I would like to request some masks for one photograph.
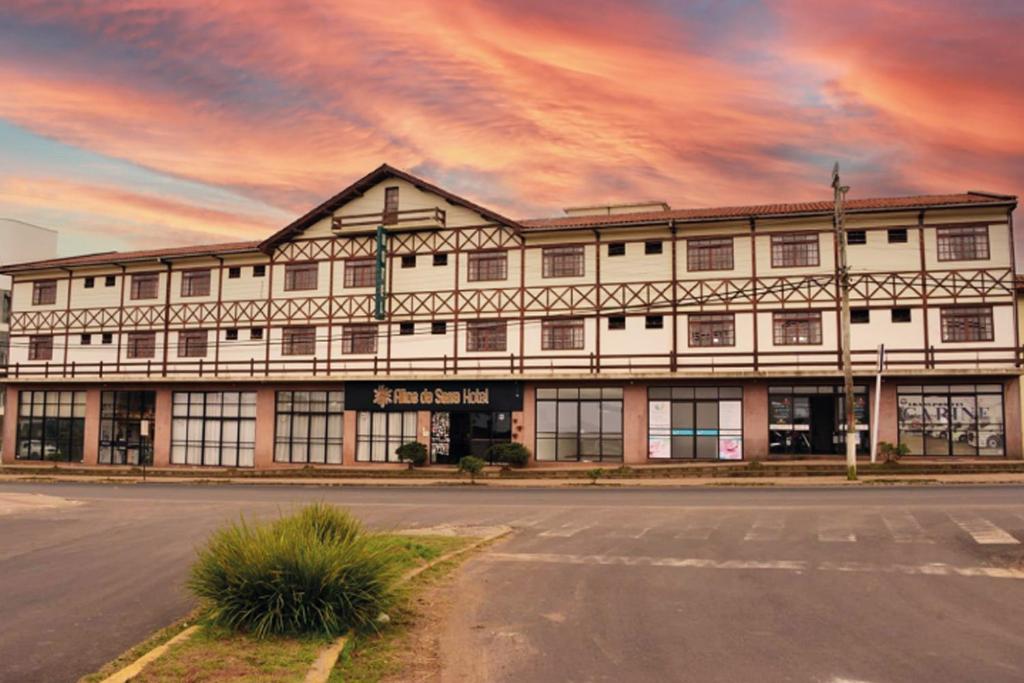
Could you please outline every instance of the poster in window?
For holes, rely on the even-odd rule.
[[[671,429],[671,401],[649,401],[649,427],[651,433],[669,433]]]
[[[720,432],[718,457],[722,460],[742,460],[742,401],[719,401],[719,426]]]
[[[734,436],[721,436],[719,440],[719,460],[742,460],[742,438]]]
[[[670,437],[658,436],[651,436],[649,439],[649,448],[648,457],[654,459],[667,459],[671,457],[671,442]]]
[[[792,398],[787,396],[772,396],[769,402],[769,421],[771,429],[791,429],[793,421],[792,416]]]

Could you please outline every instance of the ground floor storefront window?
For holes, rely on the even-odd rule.
[[[911,454],[943,456],[1000,456],[1005,454],[1005,433],[1003,395],[1003,387],[998,384],[957,384],[953,385],[902,385],[897,387],[897,398],[899,441],[907,446]]]
[[[276,399],[275,461],[286,463],[327,464],[342,464],[342,456],[344,412],[344,391],[277,391]]]
[[[155,414],[155,391],[103,391],[101,396],[100,435],[98,461],[102,464],[129,465],[152,464],[152,431]]]
[[[678,386],[673,387],[651,387],[648,391],[648,457],[654,459],[705,459],[742,460],[742,387],[710,387]]]
[[[18,459],[75,462],[81,462],[83,457],[86,393],[81,391],[20,391],[15,455]]]
[[[768,391],[769,404],[768,409],[769,450],[770,454],[808,455],[845,454],[845,407],[842,385],[798,385],[793,386],[769,386]],[[867,386],[854,386],[854,409],[859,437],[857,448],[858,453],[867,453],[870,449],[870,438],[868,418]]]
[[[174,392],[173,397],[171,455],[171,464],[251,467],[254,463],[254,452],[256,425],[256,392]]]
[[[417,431],[418,413],[414,411],[379,412],[375,411],[359,411],[357,415],[356,460],[362,462],[400,462],[394,450],[405,443],[417,441]]]
[[[506,411],[455,411],[451,412],[432,412],[431,417],[430,453],[432,462],[442,464],[456,464],[461,457],[471,455],[482,458],[487,458],[490,447],[498,443],[506,443],[511,441],[511,413]]]
[[[621,461],[623,456],[623,391],[621,387],[592,387],[588,388],[536,388],[536,417],[537,427],[536,460],[543,461]]]

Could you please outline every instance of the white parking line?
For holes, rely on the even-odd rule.
[[[836,542],[852,543],[857,541],[857,535],[845,524],[843,520],[832,517],[823,517],[818,519],[818,532],[817,534],[819,542],[827,542],[831,543]]]
[[[924,543],[929,544],[934,542],[926,533],[917,520],[911,514],[903,512],[885,512],[881,515],[885,525],[896,543]]]
[[[754,523],[744,537],[743,541],[771,541],[778,540],[781,536],[785,526],[784,520],[780,518],[762,519],[758,518]]]
[[[588,524],[568,523],[559,527],[542,532],[537,535],[541,537],[554,537],[565,538],[573,536],[578,533],[587,529],[592,528],[595,524]]]
[[[1018,539],[986,519],[961,513],[952,513],[947,513],[951,520],[966,532],[979,544],[1019,544]]]
[[[722,519],[714,519],[701,521],[695,520],[688,522],[679,533],[675,535],[675,539],[692,540],[707,540],[710,536],[721,525]]]

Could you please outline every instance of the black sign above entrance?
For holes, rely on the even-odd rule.
[[[347,409],[371,411],[407,411],[414,410],[447,411],[475,410],[486,411],[522,411],[522,386],[521,382],[487,381],[476,382],[466,381],[419,382],[385,381],[381,382],[345,382],[345,405]]]

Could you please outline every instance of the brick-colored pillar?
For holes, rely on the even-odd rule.
[[[745,460],[763,459],[769,457],[768,424],[768,398],[767,385],[762,382],[747,382],[743,388],[743,456]]]
[[[898,443],[898,410],[896,386],[895,382],[886,382],[883,378],[877,430],[878,441],[891,443],[895,445]],[[875,387],[872,383],[869,393],[869,400],[870,420],[874,420],[874,393]]]
[[[425,445],[429,454],[430,450],[431,432],[431,417],[432,413],[429,411],[418,411],[417,418],[417,435],[416,440]]]
[[[256,390],[256,427],[254,451],[254,469],[265,469],[273,467],[274,463],[273,457],[274,451],[274,433],[276,417],[276,393],[273,387],[263,387]]]
[[[154,411],[153,440],[153,467],[166,467],[170,465],[170,457],[172,433],[173,390],[167,386],[156,390]]]
[[[86,398],[84,432],[83,457],[82,464],[86,466],[93,466],[98,465],[101,398],[101,390],[97,388],[86,389]]]
[[[355,410],[347,410],[344,412],[343,433],[343,465],[348,466],[356,465],[357,413]]]
[[[18,404],[18,389],[11,384],[3,388],[6,392],[5,409],[3,420],[3,450],[0,459],[5,463],[14,463],[16,450]]]
[[[1024,459],[1024,439],[1021,406],[1021,382],[1019,377],[1013,377],[1006,382],[1004,387],[1005,445],[1005,451],[1006,457],[1014,459]]]
[[[527,384],[523,388],[523,411],[514,411],[511,416],[512,422],[512,441],[524,445],[531,453],[530,463],[536,463],[535,449],[536,445],[535,386]]]
[[[646,384],[629,384],[624,387],[623,398],[623,414],[624,464],[642,464],[648,461],[648,409],[647,388]]]

